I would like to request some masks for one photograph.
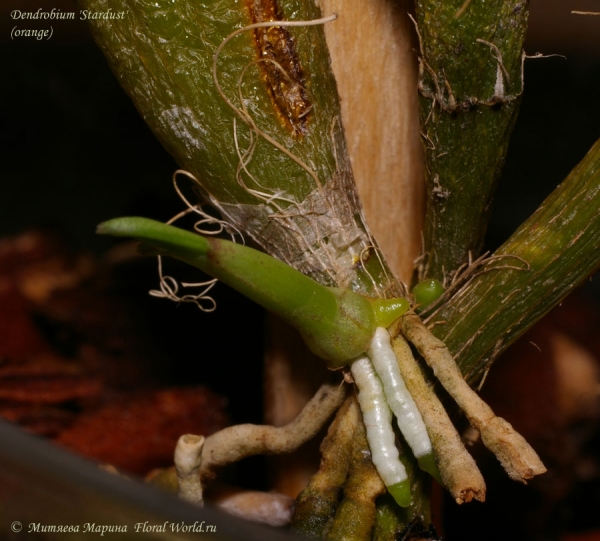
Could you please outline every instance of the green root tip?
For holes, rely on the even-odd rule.
[[[411,502],[411,497],[410,484],[408,480],[403,481],[387,487],[388,492],[390,493],[398,505],[402,507],[408,507]]]
[[[434,455],[431,453],[418,458],[418,464],[420,469],[428,473],[435,478],[438,483],[443,486],[443,485],[439,471],[435,461]]]
[[[445,289],[439,281],[434,279],[427,279],[417,284],[413,289],[412,293],[418,306],[417,311],[423,309],[436,300],[445,292]]]
[[[404,314],[410,307],[409,299],[401,298],[394,298],[392,299],[370,299],[375,312],[375,318],[377,326],[387,328],[398,318]]]

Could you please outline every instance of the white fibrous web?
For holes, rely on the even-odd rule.
[[[211,312],[215,310],[217,305],[213,297],[208,294],[219,280],[213,278],[197,282],[179,282],[173,277],[164,273],[162,256],[158,255],[159,290],[150,290],[149,294],[154,297],[165,298],[176,302],[193,303],[201,310],[205,312]],[[187,216],[194,215],[201,217],[194,224],[193,228],[195,232],[207,236],[216,236],[224,233],[229,235],[230,239],[234,242],[239,239],[244,243],[243,237],[240,231],[231,224],[207,213],[203,209],[202,204],[193,205],[184,195],[178,184],[178,176],[182,175],[193,181],[196,185],[200,185],[199,181],[190,173],[184,170],[176,170],[172,178],[175,190],[187,208],[169,220],[166,224],[172,224]],[[187,291],[180,294],[180,289]]]

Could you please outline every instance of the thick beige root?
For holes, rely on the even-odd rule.
[[[392,338],[392,346],[397,358],[402,376],[423,418],[433,447],[437,465],[444,485],[452,495],[457,503],[461,504],[474,499],[485,502],[486,488],[485,482],[474,460],[463,444],[460,437],[441,402],[425,379],[420,367],[414,358],[409,345],[400,333],[399,325],[395,325],[389,330]]]
[[[525,483],[535,476],[544,473],[546,469],[537,454],[521,435],[517,433],[507,421],[496,416],[489,406],[471,389],[463,378],[450,352],[442,341],[434,337],[428,329],[414,313],[408,313],[401,318],[401,331],[414,345],[433,371],[436,377],[466,415],[472,426],[480,432],[484,445],[496,455],[511,479]]]
[[[350,468],[343,490],[344,496],[337,509],[335,516],[327,533],[327,541],[341,541],[350,539],[358,541],[370,541],[376,518],[376,500],[378,496],[386,493],[386,489],[371,460],[364,423],[357,423],[353,438],[353,444]]]
[[[311,479],[310,484],[298,495],[292,529],[305,537],[322,539],[325,527],[333,518],[339,503],[340,495],[349,471],[353,448],[353,440],[361,422],[360,411],[357,401],[351,396],[339,410],[321,445],[321,463],[318,471]]]
[[[290,423],[282,427],[246,424],[229,427],[206,438],[202,455],[202,463],[200,471],[202,480],[214,479],[218,468],[238,461],[246,457],[261,454],[275,454],[293,451],[316,435],[330,417],[342,404],[346,396],[347,390],[346,386],[339,383],[323,384],[312,399],[307,404],[299,415]]]

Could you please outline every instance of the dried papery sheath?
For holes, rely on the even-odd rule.
[[[418,461],[421,468],[435,477],[439,480],[439,476],[433,455],[432,445],[425,424],[412,396],[408,390],[401,374],[396,356],[391,346],[389,333],[384,327],[378,327],[372,340],[368,354],[375,369],[382,383],[387,402],[396,418],[399,429]]]
[[[357,358],[350,366],[352,375],[359,392],[358,399],[362,412],[373,463],[389,492],[400,506],[407,507],[411,502],[410,487],[405,468],[399,459],[399,454],[395,442],[395,436],[392,426],[392,415],[386,400],[382,385],[367,355]]]

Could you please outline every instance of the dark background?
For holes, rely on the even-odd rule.
[[[89,36],[84,21],[53,21],[54,35],[49,41],[37,41],[32,38],[10,39],[11,26],[24,23],[10,19],[10,9],[33,10],[40,6],[78,11],[69,1],[41,2],[10,0],[0,10],[0,34],[3,75],[0,83],[2,144],[0,196],[0,234],[12,234],[32,226],[52,227],[76,246],[101,251],[110,245],[110,241],[91,234],[96,224],[110,217],[135,212],[165,220],[182,207],[170,186],[170,177],[176,166],[150,133],[110,72],[103,57]],[[526,218],[582,157],[599,135],[600,101],[600,17],[571,15],[570,10],[600,10],[598,0],[532,0],[530,26],[526,49],[528,53],[559,54],[567,56],[527,60],[525,91],[519,118],[496,200],[496,208],[490,230],[490,246],[502,241]]]
[[[35,228],[54,233],[75,251],[91,251],[100,257],[119,242],[114,239],[95,235],[95,228],[100,222],[117,216],[138,215],[165,221],[182,210],[183,206],[172,187],[171,175],[178,167],[153,136],[113,76],[102,54],[91,38],[83,21],[28,22],[11,20],[10,10],[34,11],[40,8],[79,12],[78,7],[68,0],[33,2],[11,0],[0,7],[0,63],[4,71],[0,86],[1,114],[0,209],[0,238]],[[150,297],[147,292],[159,286],[155,258],[145,258],[133,264],[120,266],[113,275],[113,289],[133,305],[141,327],[145,328],[156,357],[169,360],[162,365],[154,367],[163,386],[205,384],[228,398],[228,413],[234,422],[262,422],[262,343],[254,338],[264,334],[262,309],[219,283],[214,291],[219,309],[207,315],[190,304],[179,304]],[[54,35],[48,42],[22,38],[11,41],[10,31],[15,26],[41,28],[53,24]],[[182,281],[198,282],[198,272],[171,261],[167,271]],[[251,460],[246,467],[249,484],[260,484],[262,468]]]
[[[74,248],[103,254],[115,241],[94,235],[94,228],[100,221],[122,215],[142,215],[165,221],[183,208],[172,188],[170,178],[177,166],[153,137],[113,77],[102,55],[87,33],[84,21],[54,21],[54,37],[47,42],[31,39],[10,40],[10,9],[33,10],[41,6],[69,11],[78,9],[64,0],[51,3],[10,0],[0,8],[0,60],[3,72],[1,82],[0,236],[13,235],[32,227],[53,230]],[[570,10],[600,11],[600,1],[533,0],[531,4],[531,26],[526,52],[566,55],[525,61],[525,91],[489,230],[488,249],[500,245],[566,176],[600,135],[600,17],[571,15]],[[261,344],[252,337],[263,334],[262,312],[246,300],[219,285],[214,293],[220,307],[214,314],[203,314],[192,306],[179,306],[147,297],[146,291],[157,286],[155,263],[147,261],[124,273],[131,297],[139,304],[157,345],[173,359],[164,376],[174,382],[202,382],[229,396],[232,419],[237,422],[259,422],[261,417]],[[231,314],[235,314],[234,340],[224,340],[218,330],[231,327]],[[591,294],[598,294],[597,278],[589,286]],[[204,363],[197,361],[201,350]]]

